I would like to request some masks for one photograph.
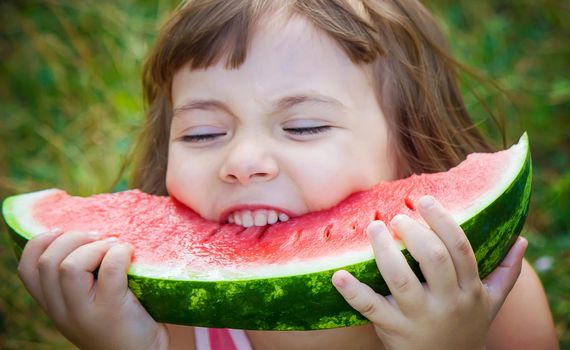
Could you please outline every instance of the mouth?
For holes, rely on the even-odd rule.
[[[251,207],[249,208],[235,208],[232,210],[227,210],[225,215],[222,215],[222,219],[221,222],[235,224],[246,228],[254,226],[260,226],[271,225],[280,222],[287,222],[291,216],[291,214],[276,208],[255,208]]]

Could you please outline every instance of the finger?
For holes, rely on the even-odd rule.
[[[42,255],[47,248],[63,231],[56,228],[37,236],[28,241],[23,250],[18,266],[18,275],[23,282],[26,289],[45,311],[47,311],[39,277],[38,264],[39,257]]]
[[[518,237],[515,243],[501,263],[484,281],[484,283],[487,287],[488,294],[491,300],[493,315],[495,315],[503,304],[505,299],[513,287],[521,271],[524,253],[528,245],[528,241],[522,237]]]
[[[389,319],[392,323],[400,314],[395,314],[396,308],[388,302],[385,298],[378,294],[367,285],[361,282],[345,270],[339,270],[334,273],[332,277],[332,282],[335,287],[351,307],[360,313],[369,320],[375,324],[382,325]]]
[[[127,273],[131,260],[133,250],[129,244],[116,244],[110,249],[104,257],[99,270],[96,295],[96,303],[107,303],[113,300],[117,300],[120,298],[124,298],[128,291],[128,284]]]
[[[62,293],[67,306],[71,309],[76,310],[80,313],[85,311],[90,305],[94,295],[94,289],[95,279],[93,273],[100,265],[105,255],[109,250],[113,244],[113,240],[107,239],[86,244],[78,248],[66,257],[61,264],[60,271],[60,278]]]
[[[419,262],[421,270],[426,280],[429,289],[436,295],[440,295],[447,297],[459,291],[457,281],[455,268],[449,252],[447,248],[438,236],[431,230],[417,221],[405,215],[397,215],[391,222],[391,226],[397,233],[414,259]]]
[[[480,285],[476,258],[470,243],[462,229],[448,212],[431,196],[425,196],[419,199],[418,208],[421,215],[434,232],[438,235],[445,245],[450,254],[457,276],[457,281],[460,288],[465,289],[470,289]]]
[[[418,306],[423,304],[425,300],[425,295],[424,290],[419,280],[412,270],[399,248],[395,243],[386,226],[382,221],[373,221],[367,228],[368,235],[371,242],[378,268],[394,298],[404,313],[411,311],[418,310]]]
[[[94,232],[89,233],[79,232],[69,232],[60,236],[50,245],[47,248],[39,258],[38,262],[39,278],[46,305],[48,312],[56,322],[65,316],[66,310],[60,283],[59,275],[61,262],[72,252],[79,247],[98,238],[98,234]]]

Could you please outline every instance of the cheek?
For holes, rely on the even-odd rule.
[[[370,188],[379,181],[378,175],[369,170],[364,157],[354,149],[346,147],[336,147],[329,149],[324,149],[320,152],[310,153],[305,152],[302,162],[298,157],[295,161],[295,170],[292,175],[294,181],[302,194],[305,202],[311,211],[326,209],[332,207],[352,193]]]
[[[184,190],[183,190],[185,186],[183,178],[184,170],[180,164],[174,161],[169,158],[167,169],[166,178],[166,186],[169,194],[179,200],[184,202]]]
[[[166,182],[167,189],[169,194],[183,204],[190,208],[203,217],[210,220],[217,220],[216,216],[212,213],[212,201],[216,196],[217,190],[212,182],[208,172],[204,167],[200,168],[183,165],[184,166],[177,165],[168,168]]]
[[[168,161],[166,179],[166,186],[169,194],[187,206],[188,206],[200,213],[201,211],[200,204],[204,201],[205,190],[209,187],[206,182],[208,170],[203,167],[195,166],[200,162],[192,161],[187,161],[171,154]]]

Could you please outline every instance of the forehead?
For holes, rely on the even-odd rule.
[[[321,65],[355,66],[336,42],[321,30],[317,28],[306,18],[298,15],[285,16],[273,15],[263,20],[253,28],[251,44],[248,51],[249,65],[262,65],[270,56],[276,64],[286,64],[286,67],[271,67],[274,68],[283,68],[292,71],[309,68],[316,69]]]
[[[175,104],[189,95],[200,98],[209,96],[200,96],[213,93],[222,86],[227,87],[238,86],[255,94],[277,98],[286,91],[294,94],[296,90],[315,91],[349,100],[352,92],[356,92],[364,86],[371,87],[370,68],[368,64],[354,64],[338,44],[325,33],[317,28],[303,16],[274,14],[266,17],[253,27],[245,61],[236,68],[227,68],[224,56],[215,64],[204,69],[191,69],[188,64],[175,73],[172,85],[172,97]]]

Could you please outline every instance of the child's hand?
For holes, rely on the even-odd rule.
[[[18,268],[19,275],[30,294],[36,299],[61,333],[81,349],[159,349],[168,347],[168,337],[164,326],[155,322],[141,305],[128,288],[126,272],[129,265],[132,249],[129,245],[116,243],[111,240],[97,240],[97,235],[92,233],[69,232],[64,235],[59,232],[50,232],[38,236],[29,241],[25,247]],[[98,278],[94,279],[93,272],[99,267]]]
[[[352,307],[374,323],[377,334],[388,349],[483,349],[489,327],[519,275],[526,242],[523,238],[519,238],[499,267],[483,283],[479,278],[476,260],[472,249],[463,231],[446,210],[431,197],[423,197],[419,202],[419,212],[432,229],[406,216],[399,215],[392,220],[391,227],[403,241],[411,254],[419,262],[427,284],[422,285],[409,267],[404,257],[392,239],[384,223],[377,221],[370,224],[367,230],[374,250],[377,265],[392,294],[387,297],[383,297],[345,271],[338,271],[333,276],[334,285]]]

